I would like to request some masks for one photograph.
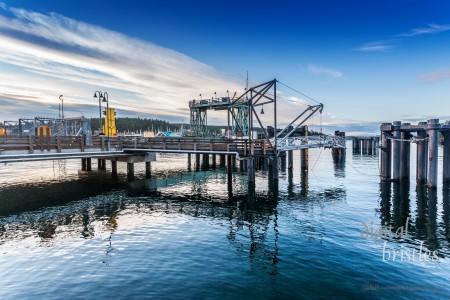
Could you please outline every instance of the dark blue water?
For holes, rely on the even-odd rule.
[[[450,294],[450,195],[450,189],[440,185],[435,192],[416,186],[413,175],[410,184],[380,184],[378,176],[378,157],[348,153],[346,163],[342,165],[334,163],[329,150],[310,150],[310,169],[308,180],[301,179],[297,152],[293,172],[280,172],[279,192],[268,183],[267,171],[257,171],[256,195],[248,195],[246,176],[237,169],[233,176],[232,190],[228,188],[224,169],[205,168],[199,171],[187,171],[186,156],[169,155],[159,156],[153,166],[153,179],[147,180],[138,175],[134,182],[129,182],[122,176],[116,181],[111,180],[108,171],[80,172],[80,161],[20,163],[0,166],[0,299],[121,298],[151,298],[214,299],[259,298],[263,299],[304,298],[338,299],[343,298],[373,299],[414,298],[446,299]],[[393,233],[408,221],[408,232],[396,238]],[[373,227],[375,231],[383,224],[383,237],[369,234]],[[137,174],[144,174],[143,166],[137,165]],[[125,174],[124,166],[119,165],[119,173]]]

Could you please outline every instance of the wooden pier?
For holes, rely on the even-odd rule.
[[[273,156],[273,144],[264,139],[230,139],[226,138],[162,137],[149,138],[139,137],[109,137],[110,150],[108,150],[107,136],[92,136],[88,145],[83,137],[63,136],[50,137],[46,136],[0,136],[0,163],[7,163],[48,160],[75,159],[81,159],[81,170],[92,171],[92,159],[98,159],[97,170],[106,170],[106,161],[110,160],[112,177],[117,177],[117,162],[127,163],[127,173],[129,181],[134,179],[134,163],[145,163],[146,177],[151,177],[151,161],[156,161],[156,153],[168,153],[187,154],[189,167],[193,155],[195,158],[196,166],[200,166],[201,156],[204,163],[209,162],[211,157],[214,166],[218,156],[220,166],[227,168],[228,179],[231,183],[232,173],[238,160],[240,170],[247,172],[249,183],[255,183],[255,170],[264,166],[278,171],[279,168],[293,167],[293,150],[300,150],[301,168],[302,175],[307,176],[308,164],[308,149],[320,147],[339,149],[345,149],[345,140],[338,136],[333,137],[313,136],[300,138],[280,139],[278,144],[280,148],[278,154],[279,160],[275,163]],[[275,176],[279,172],[271,172],[271,180],[278,180]]]
[[[399,120],[392,123],[383,123],[380,128],[381,134],[380,176],[382,181],[409,181],[410,177],[410,157],[411,143],[417,143],[416,172],[417,183],[421,184],[426,183],[427,188],[436,188],[438,179],[438,154],[439,132],[443,133],[444,139],[443,166],[443,183],[450,183],[450,125],[447,121],[445,124],[440,124],[438,119],[431,119],[426,122],[419,122],[416,126],[409,123],[401,123]],[[411,133],[416,133],[415,137]]]
[[[117,177],[117,162],[127,162],[127,176],[131,181],[134,177],[134,163],[145,162],[146,177],[151,176],[151,161],[156,160],[156,153],[176,153],[188,155],[188,167],[191,163],[191,158],[194,154],[197,167],[202,154],[204,162],[209,162],[209,155],[213,156],[213,164],[216,164],[216,157],[220,156],[220,165],[227,167],[228,180],[230,184],[233,170],[239,160],[239,168],[247,172],[249,187],[255,184],[255,169],[262,165],[268,168],[270,181],[277,182],[279,169],[286,167],[286,161],[291,170],[293,166],[293,151],[300,150],[301,171],[306,177],[308,170],[308,148],[331,148],[336,159],[343,159],[345,155],[345,134],[337,132],[334,136],[321,135],[308,137],[308,129],[305,124],[313,115],[322,113],[323,104],[316,101],[318,105],[307,105],[285,128],[279,128],[277,112],[277,88],[278,80],[274,79],[265,83],[246,89],[245,93],[237,97],[230,97],[194,100],[189,102],[191,127],[190,133],[196,137],[157,137],[153,138],[133,137],[123,137],[109,136],[93,136],[87,122],[82,122],[76,136],[59,136],[39,135],[39,130],[34,130],[35,134],[27,136],[0,136],[0,162],[8,163],[26,161],[82,158],[82,170],[92,170],[92,158],[98,159],[98,170],[106,170],[106,159],[111,161],[112,176]],[[227,111],[227,137],[209,137],[206,113],[210,109]],[[264,113],[264,105],[272,111],[270,116]]]

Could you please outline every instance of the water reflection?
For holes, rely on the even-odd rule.
[[[414,216],[411,212],[410,191],[410,183],[400,183],[382,182],[380,185],[380,219],[385,228],[391,227],[393,233],[408,222],[408,230],[409,238],[390,240],[408,244],[412,247],[419,245],[422,241],[429,251],[439,250],[440,255],[448,255],[449,251],[447,244],[443,244],[438,229],[438,216],[437,212],[438,194],[436,189],[428,189],[422,185],[416,185],[415,198],[416,209]],[[443,226],[445,239],[448,241],[449,226],[449,187],[444,185],[443,192]]]
[[[444,234],[446,238],[446,240],[450,242],[450,185],[446,183],[443,187],[443,218]]]

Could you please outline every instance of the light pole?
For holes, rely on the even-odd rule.
[[[64,135],[66,135],[66,131],[64,119],[64,108],[63,104],[64,102],[63,95],[61,95],[60,94],[59,99],[61,102],[60,106],[61,106],[60,118],[62,119],[61,121],[62,123]]]
[[[103,95],[101,91],[95,91],[94,96],[94,98],[97,98],[97,94],[98,94],[99,104],[99,125],[100,123],[99,130],[99,136],[102,132],[102,124],[101,107],[101,103],[103,99]]]
[[[105,122],[105,126],[107,129],[107,150],[110,151],[110,119],[108,113],[109,115],[109,96],[107,92],[104,92],[103,94],[103,98],[102,102],[106,102],[106,107]]]
[[[61,109],[62,115],[61,113],[61,118],[64,119],[64,107],[63,103],[64,103],[63,95],[61,95],[60,94],[59,99],[61,102]]]

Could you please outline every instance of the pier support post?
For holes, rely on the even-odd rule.
[[[373,146],[373,154],[376,155],[377,153],[377,152],[379,145],[380,141],[380,137],[374,137]]]
[[[146,161],[145,163],[145,167],[146,177],[147,179],[151,178],[151,163],[150,161]]]
[[[188,171],[191,171],[191,153],[188,153],[188,158],[187,156],[188,160]]]
[[[205,166],[209,166],[209,154],[203,154],[203,165]]]
[[[307,174],[308,172],[308,149],[301,149],[300,152],[301,169],[301,173],[304,174],[304,173]]]
[[[370,155],[374,154],[372,152],[372,139],[370,138],[369,137],[366,141],[367,150],[367,154]]]
[[[443,182],[445,183],[449,183],[450,181],[450,130],[448,129],[443,131],[444,140],[443,155]]]
[[[228,154],[227,157],[227,178],[228,184],[231,184],[232,182],[232,155]]]
[[[355,154],[359,152],[358,149],[359,141],[357,137],[354,137],[352,141],[352,145],[353,153],[355,153]]]
[[[286,153],[284,150],[282,153],[281,151],[279,158],[281,161],[281,169],[283,172],[286,171],[287,157]]]
[[[127,177],[129,181],[133,181],[134,179],[134,163],[127,163]]]
[[[255,181],[255,173],[254,158],[249,156],[248,158],[247,156],[247,167],[248,183],[254,185]]]
[[[380,167],[380,171],[381,181],[389,181],[391,178],[391,140],[387,138],[390,134],[392,127],[391,123],[382,123],[380,128],[381,132],[381,143],[380,162],[381,166]]]
[[[409,181],[410,175],[410,142],[408,141],[402,141],[401,144],[401,153],[400,174],[400,180],[403,181]],[[410,140],[411,136],[410,132],[401,132],[401,139],[404,140]],[[402,125],[410,125],[410,123],[405,123]]]
[[[279,158],[276,156],[274,156],[273,159],[273,177],[274,181],[278,181],[279,177]]]
[[[401,122],[399,121],[394,121],[393,124],[393,136],[394,140],[392,142],[392,153],[393,151],[392,164],[393,174],[392,178],[395,182],[400,180],[400,173],[401,151],[401,142],[398,140],[401,139]]]
[[[87,166],[86,158],[82,158],[81,161],[82,166],[81,170],[86,171],[86,164]]]
[[[116,178],[118,177],[117,170],[117,161],[113,161],[112,159],[111,163],[112,177],[112,178]]]
[[[418,125],[425,128],[417,131],[417,138],[420,140],[417,142],[417,146],[416,169],[416,181],[418,184],[422,184],[426,183],[427,179],[427,154],[428,148],[427,133],[425,129],[428,122],[419,122]]]
[[[440,125],[438,119],[429,119],[427,126],[427,130],[429,138],[428,149],[427,181],[427,188],[437,188],[438,162],[438,138]]]
[[[102,170],[102,159],[99,158],[97,161],[97,170]]]
[[[220,154],[220,167],[224,167],[225,165],[225,156],[224,154]]]
[[[87,158],[86,161],[86,169],[87,171],[91,171],[92,169],[91,158]]]
[[[195,167],[197,171],[200,169],[200,155],[201,154],[197,153],[195,155]]]
[[[288,152],[287,150],[288,158],[288,168],[290,171],[293,167],[293,150],[289,150]]]
[[[216,154],[212,154],[212,167],[215,168],[216,168]]]

